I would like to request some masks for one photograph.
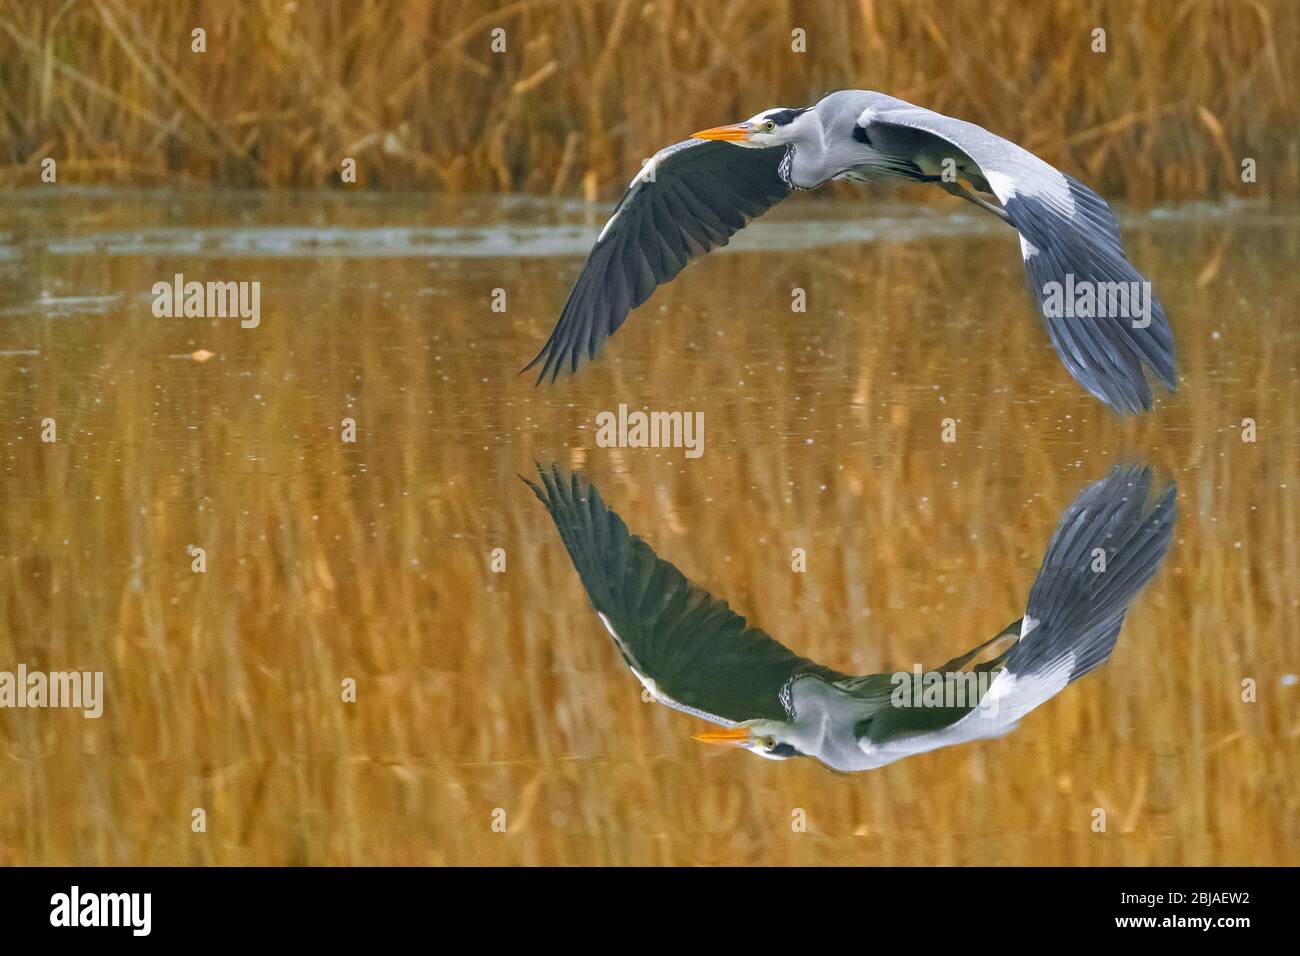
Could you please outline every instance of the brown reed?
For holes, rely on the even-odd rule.
[[[493,4],[477,0],[221,0],[0,0],[0,184],[35,183],[44,157],[59,161],[61,182],[180,183],[313,187],[339,184],[343,158],[356,159],[359,183],[376,188],[610,196],[649,153],[705,125],[742,118],[768,105],[805,105],[832,88],[879,89],[983,124],[1092,182],[1106,194],[1138,202],[1231,195],[1300,196],[1300,109],[1293,91],[1300,72],[1300,5],[1288,0],[1072,0],[1027,4],[1020,0],[815,0],[798,4],[784,0],[520,0]],[[1258,184],[1242,184],[1239,164],[1249,156],[1260,166]],[[191,30],[206,30],[206,53],[191,52]],[[792,52],[794,29],[806,30],[807,53]],[[1106,53],[1090,49],[1095,28],[1106,29]],[[505,52],[491,52],[493,29],[505,30]]]

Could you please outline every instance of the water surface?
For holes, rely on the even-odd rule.
[[[1300,636],[1300,427],[1297,398],[1300,219],[1292,208],[1200,206],[1123,215],[1129,254],[1161,294],[1175,328],[1181,388],[1141,420],[1119,420],[1069,379],[1032,312],[1013,233],[959,209],[798,198],[656,293],[578,378],[540,389],[516,373],[547,335],[606,209],[536,200],[64,190],[11,193],[0,219],[0,667],[104,670],[107,703],[99,721],[64,711],[0,710],[0,863],[313,863],[1211,864],[1300,862]],[[1019,617],[1046,540],[1072,496],[1123,457],[1145,461],[1179,484],[1180,522],[1170,559],[1132,609],[1111,662],[1029,716],[1011,737],[931,753],[855,777],[698,746],[692,719],[645,702],[591,610],[548,517],[516,476],[549,459],[587,470],[613,508],[662,555],[793,649],[841,670],[869,672],[943,662]],[[597,448],[594,417],[619,406],[705,413],[706,453]],[[192,280],[261,281],[261,322],[153,316],[151,287],[179,273]],[[807,573],[791,572],[792,548],[806,549]],[[192,572],[190,546],[206,550],[206,572]],[[808,312],[791,312],[793,288],[807,290]],[[193,808],[206,809],[207,833],[191,832]],[[56,420],[58,442],[40,441],[44,418]],[[356,421],[357,442],[340,441],[344,418]],[[356,703],[339,699],[347,678],[357,681]]]

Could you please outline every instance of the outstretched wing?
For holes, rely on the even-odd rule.
[[[591,601],[629,666],[660,703],[726,726],[757,718],[788,720],[788,685],[794,677],[811,673],[830,682],[848,678],[797,655],[759,629],[747,625],[745,619],[684,577],[675,566],[658,558],[645,541],[630,533],[619,515],[608,509],[594,488],[578,473],[566,478],[554,464],[549,470],[539,467],[541,485],[525,480],[549,511]]]
[[[1103,663],[1111,653],[1128,607],[1155,573],[1168,551],[1176,515],[1176,489],[1172,484],[1147,508],[1152,473],[1146,467],[1115,468],[1109,476],[1082,491],[1060,519],[1028,598],[1025,621],[1028,630],[1007,657],[1007,671],[1011,676],[1064,674],[1071,683]]]
[[[1150,286],[1125,258],[1116,218],[1102,197],[1021,147],[978,126],[889,97],[877,96],[857,121],[870,139],[874,130],[887,142],[890,128],[919,131],[959,150],[974,162],[1018,229],[1029,282],[1053,344],[1070,373],[1092,394],[1121,414],[1149,409],[1153,398],[1142,369],[1145,364],[1172,392],[1176,387],[1172,334],[1165,313]],[[1070,290],[1089,289],[1108,298],[1108,306],[1093,308],[1094,317],[1079,317],[1064,301]],[[1120,315],[1096,316],[1096,312],[1124,312]],[[1118,299],[1129,295],[1127,308]],[[1130,294],[1142,297],[1135,303]]]
[[[1004,665],[976,706],[949,726],[924,734],[911,733],[905,720],[878,721],[864,750],[883,763],[945,746],[1004,734],[1014,729],[1020,719],[1109,658],[1131,602],[1154,575],[1168,552],[1176,515],[1176,487],[1171,484],[1149,508],[1150,470],[1142,467],[1118,468],[1082,491],[1061,516],[1032,587],[1017,642],[1003,655]]]
[[[727,243],[732,235],[792,192],[781,171],[785,148],[746,148],[725,142],[692,139],[661,149],[637,175],[602,230],[548,340],[524,371],[542,362],[538,380],[555,379],[565,367],[575,372],[583,352],[592,359],[603,341],[620,327],[629,312],[647,300],[656,287],[673,279],[691,260]]]

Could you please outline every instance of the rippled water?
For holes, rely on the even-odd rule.
[[[1031,312],[1014,235],[992,219],[897,203],[794,200],[659,291],[576,379],[539,389],[515,373],[543,342],[606,210],[545,200],[76,191],[10,193],[0,213],[0,668],[103,670],[107,689],[100,720],[56,710],[0,710],[0,863],[1300,863],[1300,635],[1300,433],[1297,404],[1300,219],[1292,208],[1195,206],[1123,216],[1130,256],[1155,283],[1175,326],[1181,388],[1142,420],[1118,420],[1070,380]],[[1131,611],[1111,662],[1029,716],[1013,736],[932,753],[854,777],[697,746],[693,719],[645,702],[589,606],[549,518],[516,476],[541,459],[584,467],[611,506],[665,557],[792,648],[838,669],[867,672],[942,662],[1018,618],[1047,538],[1073,495],[1121,457],[1146,461],[1179,484],[1180,521],[1171,558]],[[705,454],[596,447],[594,416],[619,406],[705,413]],[[261,282],[261,321],[154,317],[152,286],[185,279]],[[808,552],[807,573],[791,573],[792,548]],[[807,290],[808,312],[791,312],[792,288]],[[193,809],[206,810],[207,833],[192,832]],[[206,572],[192,572],[193,546],[204,548]],[[356,443],[340,441],[345,418],[356,421]]]

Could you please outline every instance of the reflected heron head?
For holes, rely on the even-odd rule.
[[[709,731],[694,735],[693,739],[711,745],[740,748],[771,760],[783,760],[806,755],[792,743],[793,727],[783,722],[759,720],[745,723],[732,728]]]

